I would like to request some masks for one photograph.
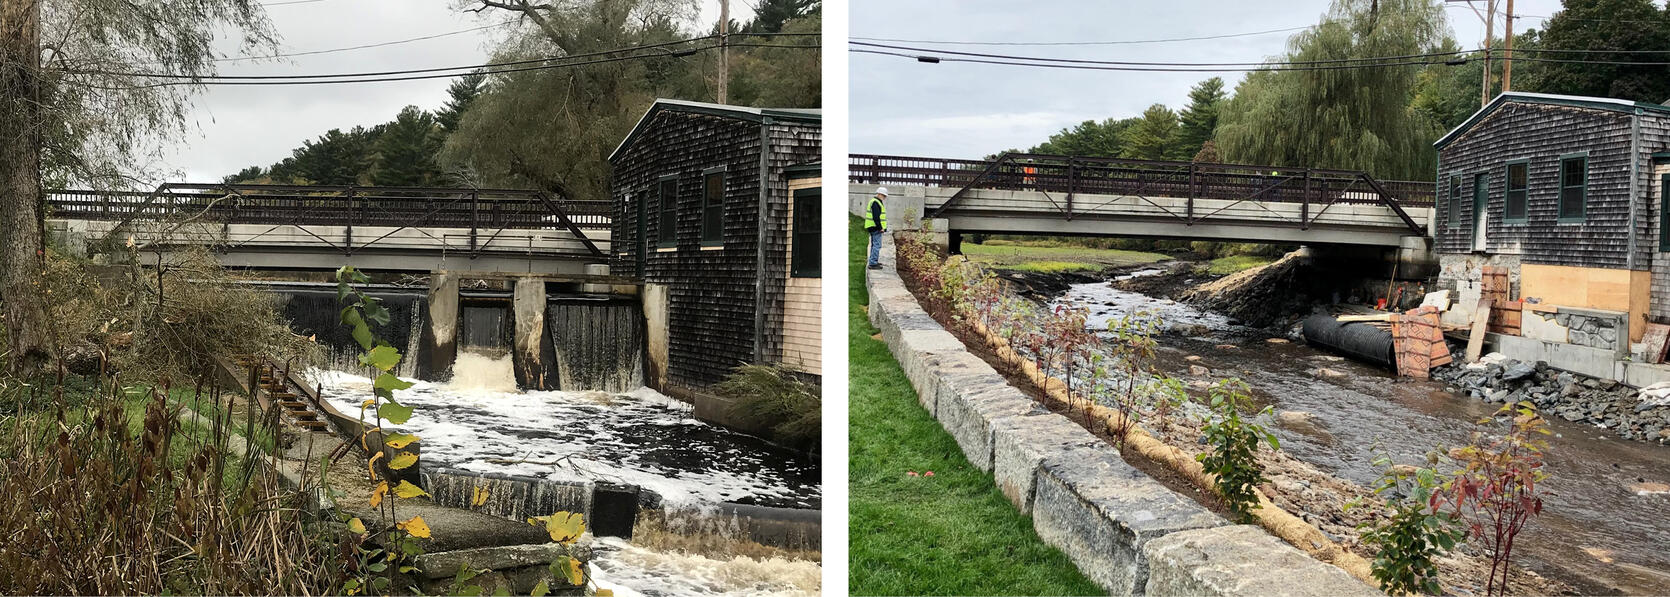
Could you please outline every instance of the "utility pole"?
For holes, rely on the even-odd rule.
[[[1481,90],[1481,107],[1488,105],[1491,98],[1491,62],[1490,58],[1491,52],[1491,40],[1493,36],[1493,27],[1495,11],[1495,0],[1487,0],[1486,15],[1486,34],[1484,48],[1483,76]]]
[[[721,104],[728,104],[728,83],[729,75],[728,50],[729,0],[720,0],[720,20],[719,25],[720,47],[719,59],[720,63],[717,91],[717,102]]]
[[[1513,22],[1514,0],[1507,0],[1505,18],[1504,55],[1504,64],[1502,80],[1502,89],[1504,93],[1511,90],[1512,52],[1513,46]]]

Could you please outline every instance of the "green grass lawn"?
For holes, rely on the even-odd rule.
[[[1265,265],[1276,261],[1279,257],[1252,256],[1239,255],[1218,258],[1210,261],[1206,268],[1208,273],[1215,275],[1226,275]]]
[[[1110,267],[1126,266],[1157,262],[1171,258],[1163,254],[1137,251],[1063,246],[1047,246],[1006,244],[974,244],[966,242],[962,245],[962,252],[971,260],[990,265],[997,268],[1052,273],[1071,271],[1095,271]]]
[[[865,317],[864,256],[868,239],[855,217],[849,227],[850,516],[849,535],[849,592],[855,595],[1097,595],[1105,593],[1082,575],[1064,554],[1038,540],[1029,518],[1020,514],[995,488],[992,476],[967,463],[955,441],[921,407],[902,371],[883,343],[870,337],[878,332]],[[909,477],[906,471],[931,471],[934,477]]]

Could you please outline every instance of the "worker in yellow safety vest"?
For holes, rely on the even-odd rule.
[[[878,187],[869,202],[865,212],[865,227],[870,236],[870,242],[868,262],[869,269],[882,269],[879,261],[882,236],[886,229],[886,211],[885,200],[889,194],[885,187]]]

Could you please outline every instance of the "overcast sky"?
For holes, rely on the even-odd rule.
[[[1136,116],[1156,102],[1178,110],[1186,104],[1189,87],[1216,74],[1224,78],[1228,91],[1244,76],[1240,73],[1172,73],[1068,70],[962,63],[926,64],[892,56],[850,55],[850,152],[974,159],[1009,148],[1029,148],[1061,129],[1086,120]],[[1326,11],[1330,0],[1285,0],[1106,2],[917,0],[913,1],[851,0],[850,36],[922,40],[1065,42],[1145,40],[1255,32],[1315,25]],[[1088,59],[1160,62],[1256,62],[1283,52],[1289,32],[1204,41],[1088,46],[938,46],[962,51]],[[1458,2],[1446,11],[1456,38],[1463,48],[1479,47],[1484,37],[1484,21]],[[1516,0],[1516,14],[1546,17],[1559,8],[1559,0]],[[1517,18],[1515,31],[1541,27],[1542,18]],[[1495,34],[1501,36],[1500,15]]]
[[[414,105],[433,111],[446,101],[447,79],[406,82],[307,86],[211,87],[197,98],[190,117],[201,132],[178,141],[163,167],[183,173],[183,181],[214,182],[249,165],[267,166],[290,155],[290,150],[330,129],[379,124],[392,119],[403,106]],[[282,41],[281,53],[304,52],[380,43],[469,29],[508,20],[507,13],[488,11],[481,16],[452,10],[450,0],[325,0],[296,4],[278,4],[281,0],[266,9]],[[400,70],[482,63],[488,59],[496,32],[485,30],[399,45],[270,61],[223,63],[220,74],[307,74]],[[717,20],[718,0],[700,0],[703,22]],[[753,16],[746,2],[732,2],[732,18],[744,22]]]

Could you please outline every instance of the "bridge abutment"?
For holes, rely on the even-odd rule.
[[[445,272],[432,273],[428,295],[429,325],[424,334],[424,344],[428,355],[427,370],[419,373],[425,379],[436,379],[450,369],[457,355],[457,327],[459,319],[459,281],[455,274]]]

